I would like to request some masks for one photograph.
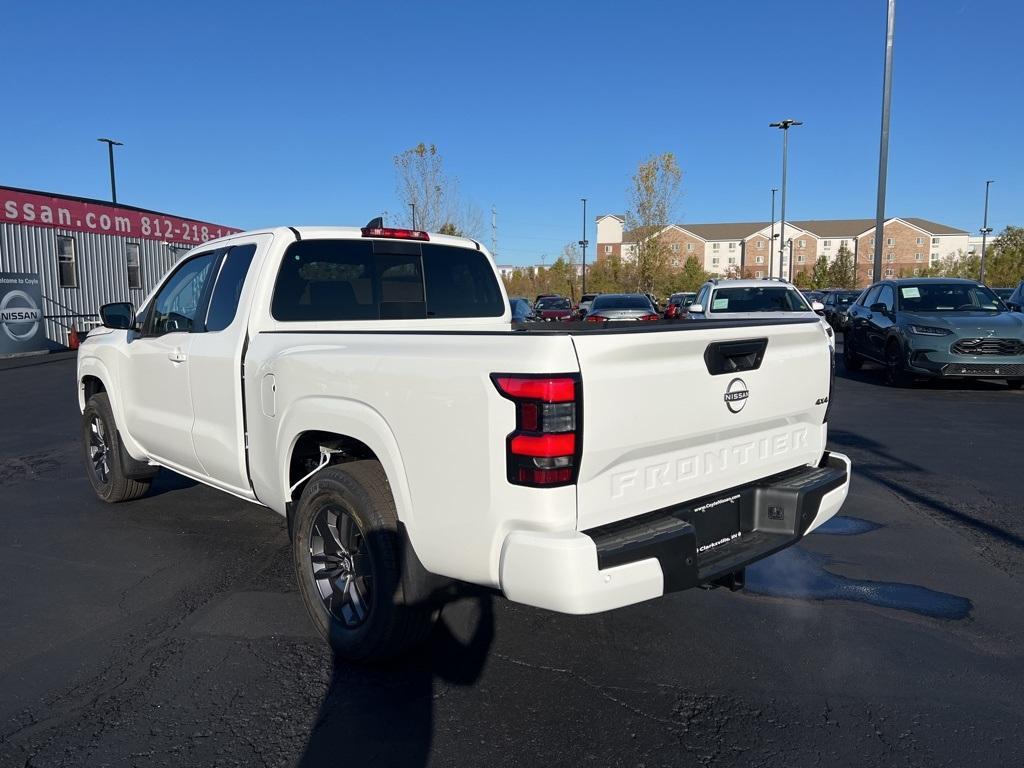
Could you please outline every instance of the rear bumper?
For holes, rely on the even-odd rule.
[[[565,613],[586,614],[618,608],[672,592],[713,582],[792,544],[836,514],[848,495],[851,463],[845,455],[827,452],[818,467],[799,468],[708,497],[583,532],[550,533],[518,530],[507,535],[501,554],[500,580],[505,596],[514,601]],[[738,519],[738,527],[730,523],[724,519]]]

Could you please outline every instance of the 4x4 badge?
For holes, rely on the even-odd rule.
[[[749,392],[744,381],[739,378],[734,378],[727,386],[724,396],[724,400],[729,410],[733,413],[739,413],[744,407],[749,396]]]

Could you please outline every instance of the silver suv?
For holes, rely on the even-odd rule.
[[[763,318],[767,314],[781,314],[798,317],[814,317],[819,318],[832,346],[834,337],[831,327],[817,314],[825,309],[819,301],[808,302],[796,287],[785,281],[770,278],[766,279],[712,279],[702,286],[695,301],[688,307],[688,317],[693,320],[715,319],[726,320]]]

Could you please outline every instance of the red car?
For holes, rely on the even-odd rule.
[[[548,296],[540,299],[535,306],[535,313],[539,319],[546,321],[564,320],[568,320],[572,319],[573,313],[573,308],[571,302],[566,298],[555,296]]]

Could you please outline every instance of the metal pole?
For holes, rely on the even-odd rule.
[[[412,214],[412,230],[416,230],[416,203],[410,203]]]
[[[788,279],[791,283],[793,279],[793,240],[791,237],[788,242],[789,256],[789,270]]]
[[[873,258],[873,282],[882,279],[882,244],[884,231],[886,187],[892,81],[893,53],[895,14],[895,0],[887,0],[887,23],[880,139],[880,145],[874,251]]]
[[[113,146],[123,146],[123,143],[109,138],[100,138],[96,140],[107,144],[108,148],[108,155],[111,191],[112,202],[116,204],[117,202],[114,157]]]
[[[987,220],[989,197],[989,188],[993,180],[987,180],[985,190],[985,198],[983,226],[981,230],[982,238],[982,244],[980,264],[980,274],[979,281],[984,283],[985,279],[985,270],[986,248],[987,234],[991,231],[988,226]]]
[[[785,217],[787,185],[788,134],[788,126],[783,128],[784,139],[783,146],[783,162],[781,196],[780,225],[780,254],[779,277],[783,279],[783,267],[785,247]]]
[[[774,240],[775,236],[774,232],[775,218],[775,195],[778,190],[775,188],[771,188],[771,197],[772,201],[771,206],[771,233],[769,247],[769,254],[770,258],[768,267],[769,277],[772,273],[772,266],[771,261],[774,250]]]
[[[583,205],[582,223],[583,223],[581,244],[582,248],[582,286],[581,295],[586,293],[586,249],[588,242],[586,238],[586,229],[587,225],[586,208],[587,198],[581,198]]]

